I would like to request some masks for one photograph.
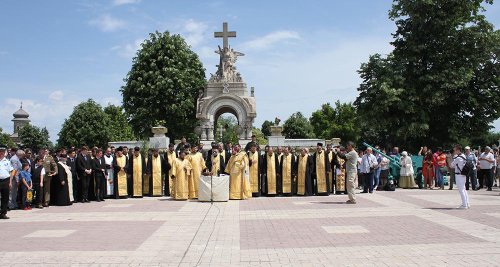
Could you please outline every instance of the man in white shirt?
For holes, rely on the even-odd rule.
[[[492,172],[493,165],[495,160],[493,154],[489,151],[491,151],[491,148],[487,146],[482,154],[480,155],[479,160],[479,167],[480,169],[478,173],[479,183],[480,184],[479,188],[487,187],[487,191],[492,191],[493,181],[493,170]]]
[[[1,202],[0,209],[0,219],[10,219],[7,216],[8,207],[10,191],[12,187],[12,180],[14,175],[13,168],[10,161],[5,157],[6,147],[0,144],[0,204]]]
[[[459,209],[468,209],[470,208],[468,196],[467,192],[465,188],[465,182],[466,178],[465,175],[461,175],[461,171],[464,167],[466,163],[466,157],[462,152],[462,148],[460,145],[456,145],[454,148],[453,160],[452,164],[455,168],[454,167],[455,173],[455,179],[458,189],[462,202],[461,206],[459,206]]]
[[[376,158],[373,154],[373,152],[371,148],[367,148],[365,153],[362,158],[361,163],[360,172],[364,178],[363,188],[363,192],[361,193],[373,193],[374,183],[373,185],[374,179],[375,169],[378,165],[377,159]]]
[[[477,166],[476,168],[477,162],[477,158],[474,153],[471,153],[471,149],[468,145],[465,148],[465,154],[466,160],[467,162],[471,162],[473,166],[473,168],[469,174],[470,175],[466,175],[466,180],[465,187],[466,185],[466,190],[469,190],[470,183],[472,186],[472,190],[476,191],[478,186],[477,185]]]

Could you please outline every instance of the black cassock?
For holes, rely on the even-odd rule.
[[[296,178],[297,172],[297,168],[296,170],[297,164],[297,160],[295,156],[294,155],[290,153],[291,163],[290,175],[291,183],[291,189],[289,193],[284,193],[283,186],[283,179],[284,173],[283,175],[284,167],[283,169],[284,160],[286,156],[285,154],[281,155],[280,164],[280,170],[281,175],[279,180],[280,188],[280,193],[284,195],[288,196],[292,195],[295,191],[296,183],[293,178]]]
[[[280,166],[278,158],[278,154],[277,156],[276,153],[273,154],[275,159],[276,184],[276,193],[274,194],[269,194],[268,186],[267,167],[268,163],[268,159],[269,157],[267,153],[263,155],[261,159],[262,163],[261,167],[262,167],[261,173],[262,177],[262,193],[265,195],[269,196],[273,196],[279,194],[281,187],[279,182],[280,180],[280,175],[281,171],[280,170]]]
[[[328,154],[324,151],[323,150],[325,163],[324,162],[325,168],[325,178],[326,188],[326,192],[324,192],[318,193],[318,179],[316,171],[317,159],[317,151],[313,156],[313,164],[314,164],[312,172],[312,177],[315,181],[314,186],[314,193],[317,195],[329,195],[329,190],[328,190],[330,187],[328,179],[328,172],[330,169],[330,161],[328,157]]]
[[[120,171],[120,167],[118,166],[117,159],[119,157],[115,156],[113,160],[114,173],[113,188],[115,198],[121,198],[119,197],[126,198],[128,197],[126,193],[126,195],[121,195],[121,197],[118,193],[119,183],[118,178],[118,174]],[[126,174],[128,172],[129,164],[129,160],[124,154],[123,157],[125,157],[125,166],[123,167]],[[126,180],[121,183],[128,184],[127,178]]]
[[[219,154],[218,156],[219,158],[219,169],[217,173],[215,174],[212,175],[214,176],[219,176],[222,174],[224,174],[226,165],[225,164],[223,156]],[[212,156],[210,153],[207,157],[206,164],[207,169],[210,171],[211,171],[213,166],[212,161]]]
[[[162,155],[158,155],[159,158],[160,156],[161,168],[161,177],[163,177],[164,181],[164,188],[163,188],[165,197],[166,196],[170,196],[169,187],[169,179],[168,175],[170,168],[171,170],[171,165],[168,161],[168,157],[163,157]],[[157,196],[153,194],[153,168],[152,163],[154,155],[149,155],[148,158],[146,169],[146,173],[148,174],[149,182],[149,196]]]
[[[306,165],[305,176],[305,181],[304,196],[311,196],[314,194],[313,187],[314,181],[313,183],[312,171],[314,167],[314,163],[312,158],[313,157],[309,155],[307,159]],[[297,185],[295,188],[296,191],[293,193],[297,194],[298,192],[298,179],[299,169],[300,155],[297,159],[296,163],[297,177]]]
[[[67,206],[72,205],[69,194],[68,180],[68,176],[64,167],[60,165],[63,164],[59,162],[58,165],[58,173],[55,177],[54,175],[52,182],[50,183],[54,186],[50,189],[54,189],[56,190],[51,192],[56,192],[54,205],[59,206]],[[64,182],[64,185],[61,183]]]
[[[136,159],[135,155],[133,155],[129,158],[129,162],[128,175],[132,176],[131,177],[130,182],[131,182],[128,186],[132,193],[130,196],[133,197],[141,197],[147,193],[143,191],[144,189],[144,182],[145,184],[144,178],[144,174],[146,174],[146,170],[147,164],[146,166],[145,156],[144,158],[141,154],[142,176],[142,181],[141,188],[142,186],[141,192],[142,190],[142,195],[140,196],[135,196],[133,195],[134,191],[134,162]]]

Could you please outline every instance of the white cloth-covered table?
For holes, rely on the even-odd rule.
[[[212,200],[219,202],[227,202],[229,199],[229,175],[213,176],[205,176],[201,175],[199,183],[198,200],[204,202],[208,202]]]

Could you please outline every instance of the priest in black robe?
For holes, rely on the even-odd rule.
[[[263,187],[262,190],[264,195],[269,196],[275,196],[279,194],[280,186],[279,182],[281,170],[280,172],[280,166],[278,156],[274,152],[272,147],[269,147],[267,153],[262,156],[262,171],[261,169]]]
[[[212,176],[219,176],[225,172],[226,167],[224,159],[224,157],[220,154],[219,153],[217,148],[209,150],[206,161],[206,166],[208,170],[212,173]]]
[[[323,149],[323,144],[318,142],[317,147],[317,151],[314,153],[313,158],[314,167],[313,168],[313,173],[312,175],[315,182],[314,189],[316,195],[320,195],[325,196],[329,195],[330,189],[329,180],[328,178],[330,170],[330,161],[327,153]]]
[[[280,188],[279,193],[285,196],[291,196],[293,192],[294,188],[294,178],[296,174],[296,160],[294,155],[290,151],[290,147],[285,147],[283,153],[280,157],[280,167],[281,173],[279,181]]]
[[[127,173],[129,166],[128,158],[123,153],[123,147],[119,146],[116,150],[116,154],[113,161],[114,174],[114,178],[113,182],[115,198],[128,198],[127,177]]]
[[[247,154],[249,161],[249,172],[250,184],[252,191],[252,197],[258,197],[261,195],[262,185],[261,171],[262,169],[262,158],[259,152],[255,143],[250,144],[250,149]]]
[[[159,152],[156,147],[148,158],[146,172],[149,178],[149,195],[153,197],[154,196],[161,196],[162,186],[163,182],[163,194],[166,196],[170,196],[169,184],[169,180],[167,176],[171,167],[170,163],[168,161],[168,157],[164,158]]]
[[[297,159],[296,163],[297,177],[297,187],[296,185],[297,190],[296,194],[300,196],[312,196],[314,192],[313,189],[313,184],[312,171],[314,167],[314,162],[313,164],[312,156],[310,156],[308,152],[309,152],[307,148],[303,148],[300,154]]]
[[[70,167],[66,165],[67,157],[65,153],[59,156],[58,164],[57,162],[58,172],[56,176],[55,176],[52,184],[56,187],[52,189],[54,189],[55,195],[55,201],[54,205],[59,206],[67,206],[72,205],[73,200],[72,189],[72,176]]]
[[[144,176],[146,173],[146,162],[145,158],[141,155],[139,147],[135,147],[134,150],[133,155],[129,157],[129,164],[128,173],[131,177],[131,183],[127,186],[131,187],[132,197],[142,197],[146,193],[143,192],[144,184]],[[138,168],[137,170],[134,168]]]

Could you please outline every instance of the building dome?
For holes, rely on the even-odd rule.
[[[19,110],[17,110],[14,114],[13,112],[13,117],[16,118],[28,118],[29,116],[29,115],[22,107],[22,102]]]

